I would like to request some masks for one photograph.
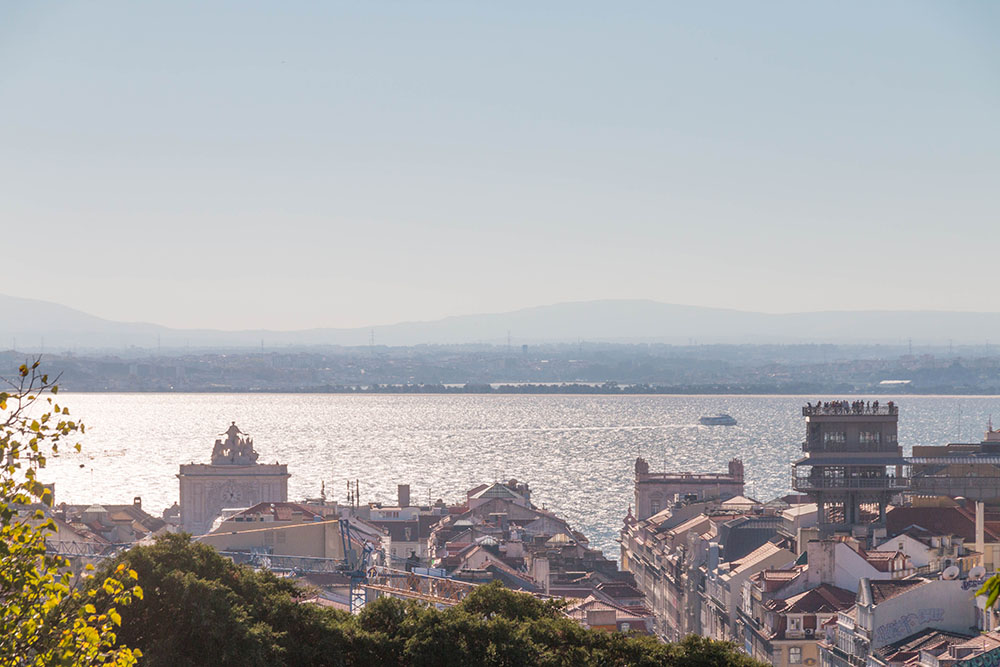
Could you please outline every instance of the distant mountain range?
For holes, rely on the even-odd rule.
[[[433,321],[344,329],[314,329],[294,331],[176,329],[153,324],[119,322],[99,318],[69,307],[48,302],[0,295],[0,350],[16,345],[20,351],[109,350],[129,348],[242,348],[264,346],[368,345],[374,329],[376,344],[396,346],[430,344],[506,343],[508,331],[515,345],[580,341],[633,343],[656,342],[675,344],[753,344],[774,343],[905,344],[908,339],[919,345],[982,344],[992,336],[1000,341],[1000,313],[929,311],[841,311],[775,314],[669,304],[646,300],[609,300],[565,303],[523,309],[505,313],[456,316]]]

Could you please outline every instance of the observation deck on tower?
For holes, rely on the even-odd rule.
[[[898,407],[892,402],[882,405],[877,401],[868,402],[857,400],[810,404],[801,409],[806,421],[806,438],[802,446],[806,456],[793,464],[792,486],[796,491],[807,494],[818,505],[819,530],[823,536],[839,533],[849,533],[859,538],[874,539],[884,536],[886,508],[895,496],[909,488],[908,464],[897,441]]]

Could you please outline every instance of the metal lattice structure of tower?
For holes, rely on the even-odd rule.
[[[792,486],[796,491],[806,494],[818,507],[818,521],[821,538],[838,534],[849,534],[868,543],[885,536],[885,520],[886,508],[894,497],[909,488],[908,464],[897,441],[898,408],[891,402],[886,405],[859,401],[837,401],[803,407],[802,413],[806,421],[806,439],[802,446],[806,456],[793,464]]]

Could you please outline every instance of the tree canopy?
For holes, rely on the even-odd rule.
[[[136,571],[146,590],[144,597],[122,610],[121,640],[144,651],[143,663],[151,666],[226,665],[440,666],[591,665],[758,665],[752,659],[735,651],[732,645],[694,637],[677,644],[663,644],[652,638],[589,630],[561,614],[561,603],[541,600],[493,584],[479,587],[457,606],[442,611],[423,604],[384,598],[368,604],[358,616],[296,601],[307,595],[294,581],[232,563],[206,545],[191,542],[187,535],[166,535],[151,545],[132,548],[107,566],[110,572],[121,564]]]
[[[47,552],[47,539],[56,529],[42,508],[52,503],[51,492],[38,480],[38,471],[46,466],[47,457],[58,453],[60,446],[84,428],[69,417],[69,410],[52,400],[59,388],[38,370],[39,361],[20,366],[17,378],[4,380],[7,386],[0,390],[0,511],[0,667],[36,665],[40,666],[133,665],[140,653],[117,645],[116,627],[122,622],[118,608],[143,594],[134,581],[136,575],[121,564],[109,569],[101,579],[75,576],[65,559]]]

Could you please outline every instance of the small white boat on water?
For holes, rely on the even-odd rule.
[[[704,416],[699,419],[700,424],[708,426],[731,426],[737,424],[737,420],[730,415],[721,413],[714,416]]]

